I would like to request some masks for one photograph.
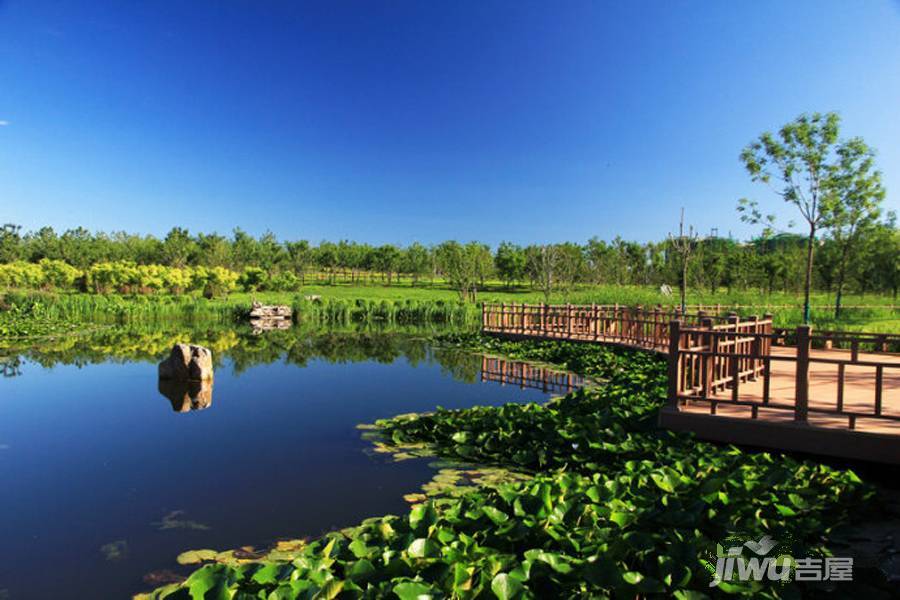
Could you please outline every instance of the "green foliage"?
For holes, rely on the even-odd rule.
[[[821,228],[830,226],[835,241],[843,247],[841,269],[845,268],[847,252],[853,244],[858,224],[877,219],[877,208],[885,194],[881,181],[881,174],[874,167],[874,153],[861,138],[839,141],[840,119],[837,113],[801,115],[781,128],[776,136],[766,131],[744,149],[740,157],[752,179],[770,185],[781,198],[798,209],[808,228],[806,262],[804,281],[804,322],[809,322],[816,233]],[[763,216],[755,201],[742,199],[737,207],[744,221],[755,223],[766,222],[766,233],[771,232],[775,216]],[[838,313],[844,276],[842,272],[840,279],[836,309]]]
[[[638,243],[617,238],[608,242],[593,238],[586,244],[533,245],[523,248],[504,241],[493,254],[485,244],[448,242],[430,248],[416,242],[405,248],[391,245],[373,246],[345,240],[338,243],[324,241],[315,246],[304,240],[279,242],[270,232],[257,239],[238,229],[231,239],[217,234],[191,234],[176,227],[164,239],[123,233],[92,233],[80,227],[59,235],[50,227],[24,233],[15,225],[0,228],[0,287],[131,294],[188,293],[198,291],[209,297],[227,294],[191,284],[197,268],[224,268],[241,276],[249,266],[264,271],[244,277],[246,293],[306,290],[308,285],[368,287],[375,283],[418,290],[424,286],[439,293],[453,290],[462,299],[481,298],[499,288],[491,278],[496,274],[509,293],[566,302],[588,286],[607,285],[653,287],[680,282],[681,270],[668,242]],[[896,222],[890,214],[880,218],[876,209],[883,192],[871,153],[859,139],[840,144],[834,159],[835,174],[826,190],[833,206],[847,209],[830,211],[832,218],[818,227],[828,235],[817,240],[820,256],[812,275],[813,289],[840,292],[888,292],[896,296],[900,287],[900,248],[894,243],[883,243],[897,236]],[[781,234],[743,242],[714,235],[696,241],[697,257],[686,273],[692,297],[700,287],[717,296],[723,287],[729,291],[773,293],[803,291],[808,236]],[[49,273],[57,260],[78,270],[73,280],[69,273]],[[622,291],[612,302],[631,303],[629,292]],[[763,218],[758,209],[747,206],[749,217]],[[47,260],[47,268],[24,267]]]
[[[255,292],[265,288],[267,284],[268,276],[265,270],[254,266],[247,266],[243,271],[239,277],[237,283],[246,292]]]

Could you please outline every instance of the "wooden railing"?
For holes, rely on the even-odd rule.
[[[704,317],[716,323],[728,323],[727,317],[708,316],[701,314],[684,315],[677,311],[659,306],[651,308],[621,306],[617,305],[564,305],[485,303],[482,307],[482,330],[489,333],[581,341],[599,341],[662,352],[667,351],[669,338],[669,324],[674,318],[697,326]]]
[[[900,413],[884,412],[886,375],[900,373],[900,357],[881,351],[881,335],[828,332],[814,335],[809,326],[772,330],[770,321],[760,330],[723,331],[716,327],[691,328],[674,321],[670,325],[669,368],[669,402],[673,407],[696,401],[708,403],[710,414],[716,414],[720,405],[749,407],[751,419],[759,418],[759,410],[790,411],[796,423],[808,423],[812,417],[837,418],[854,430],[859,418],[874,419],[876,425],[900,422]],[[793,380],[793,393],[773,398],[772,382],[775,371]],[[824,342],[838,340],[851,348],[850,352],[815,352],[816,348],[829,348]],[[814,405],[810,403],[810,372],[829,385],[817,387]],[[746,384],[762,380],[761,384],[746,394],[741,391]],[[848,385],[848,370],[854,369],[854,385]],[[852,394],[855,408],[847,406],[847,394]],[[773,353],[773,346],[787,346],[783,351]],[[872,348],[861,358],[860,347]],[[834,381],[833,396],[826,390]]]
[[[812,348],[833,349],[845,349],[850,351],[853,357],[857,357],[860,351],[880,353],[900,353],[900,335],[883,333],[845,332],[824,330],[815,332],[810,336]],[[793,329],[783,328],[776,328],[775,332],[784,335],[784,344],[793,345],[796,339]]]
[[[813,333],[807,325],[793,329],[774,329],[771,316],[740,318],[734,314],[724,317],[701,313],[687,314],[658,306],[649,308],[608,305],[484,304],[482,312],[482,330],[488,333],[550,339],[611,343],[668,354],[668,402],[673,409],[693,402],[708,403],[710,413],[715,415],[721,405],[749,407],[749,417],[758,419],[761,410],[777,412],[798,423],[845,423],[849,429],[856,429],[858,419],[873,419],[876,426],[900,425],[900,398],[887,402],[887,395],[900,393],[900,355],[889,353],[900,348],[900,335],[825,331]],[[814,398],[810,399],[811,371],[814,376]],[[779,392],[773,395],[773,380],[778,382]]]
[[[482,356],[481,381],[513,385],[523,388],[539,389],[545,392],[566,393],[582,387],[585,379],[577,374],[555,370],[518,361],[511,361],[496,357]]]
[[[676,389],[680,397],[699,395],[702,399],[713,396],[728,388],[732,389],[732,395],[735,399],[740,382],[755,381],[766,368],[766,358],[771,354],[771,341],[772,319],[754,317],[742,322],[737,316],[731,316],[726,324],[714,324],[710,318],[703,318],[698,326],[688,327],[679,321],[673,321],[669,326],[670,338],[667,353],[676,355],[678,364],[677,381],[670,380],[670,391]],[[678,344],[673,348],[672,343],[677,336]]]

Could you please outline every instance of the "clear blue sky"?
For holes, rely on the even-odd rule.
[[[736,219],[735,200],[748,195],[779,209],[780,200],[749,181],[738,160],[739,150],[757,135],[807,111],[840,111],[846,135],[861,135],[878,150],[891,209],[900,206],[900,9],[897,1],[589,2],[450,1],[268,2],[211,0],[146,2],[9,0],[0,4],[0,218],[32,229],[43,225],[162,234],[175,225],[227,234],[235,225],[257,235],[271,229],[278,237],[402,243],[476,239],[493,244],[508,239],[523,243],[600,238],[659,239],[676,226],[680,206],[697,228],[745,237],[753,231]]]

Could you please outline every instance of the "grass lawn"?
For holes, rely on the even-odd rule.
[[[833,315],[834,294],[818,292],[812,296],[814,326],[824,329],[862,330],[876,332],[900,332],[900,312],[893,297],[880,295],[846,295],[843,303],[846,307],[840,320],[836,322]],[[736,291],[729,293],[723,290],[714,294],[707,290],[688,293],[688,304],[713,306],[734,307],[742,314],[761,314],[772,312],[779,326],[791,326],[801,323],[803,298],[801,293],[796,294],[776,293],[766,295],[756,291]],[[318,295],[323,298],[403,301],[407,300],[456,302],[459,298],[458,293],[443,282],[414,286],[405,281],[391,286],[377,285],[354,286],[345,283],[305,285],[300,293],[304,295]],[[657,288],[636,286],[592,285],[579,287],[566,293],[556,292],[551,296],[550,303],[645,305],[678,305],[677,293],[666,297]],[[543,294],[526,286],[517,286],[510,289],[499,282],[487,282],[486,289],[478,294],[479,301],[540,303],[544,301]],[[292,292],[262,292],[254,294],[234,294],[229,297],[228,302],[249,303],[254,297],[264,302],[289,302],[296,294]]]

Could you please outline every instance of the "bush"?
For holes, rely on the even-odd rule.
[[[256,292],[264,289],[268,280],[268,275],[263,269],[256,267],[246,267],[243,272],[238,278],[237,282],[245,292]]]

